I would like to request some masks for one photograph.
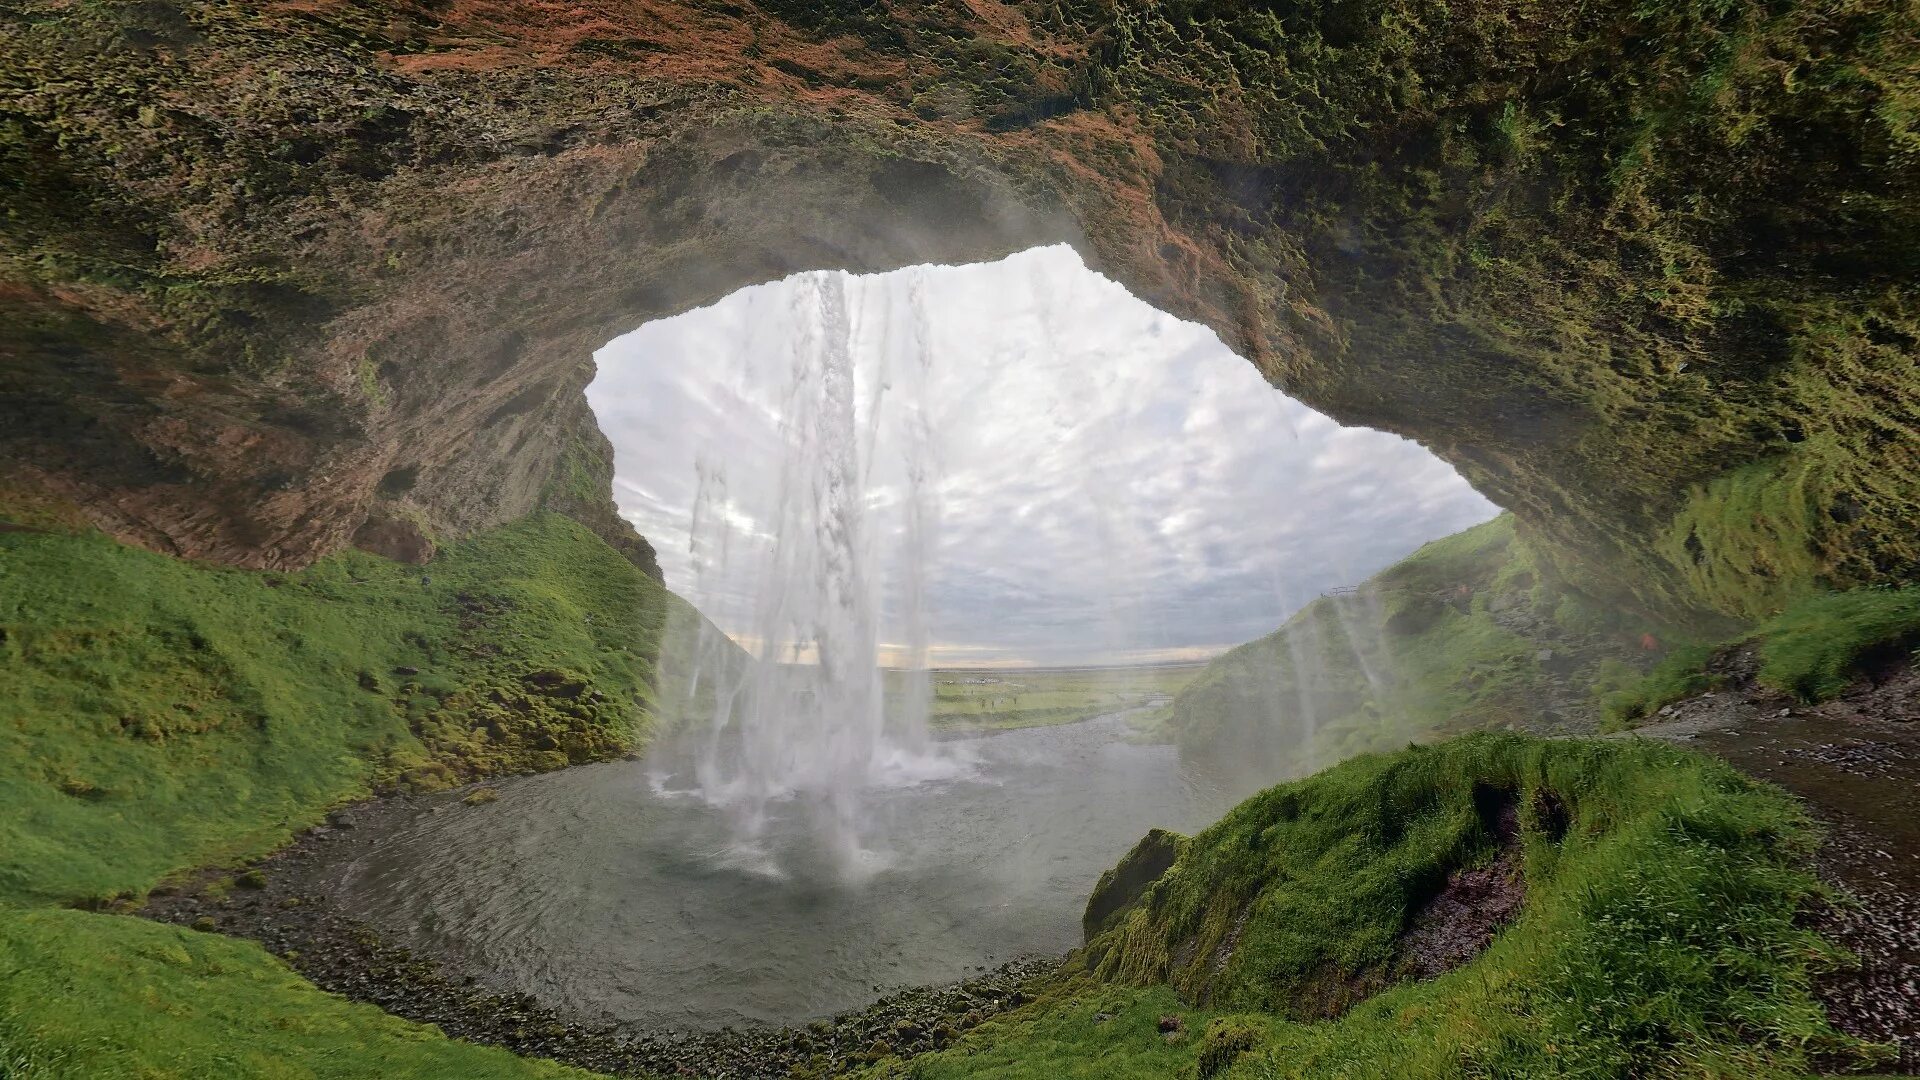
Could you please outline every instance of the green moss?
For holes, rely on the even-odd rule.
[[[1647,721],[1664,705],[1725,685],[1726,677],[1714,670],[1714,660],[1739,649],[1754,649],[1758,658],[1757,681],[1764,686],[1813,704],[1835,696],[1877,663],[1905,663],[1920,643],[1920,588],[1864,589],[1807,597],[1750,632],[1712,646],[1695,644],[1675,650],[1642,679],[1633,680],[1605,697],[1606,730],[1623,730]]]
[[[1251,798],[1189,843],[1171,869],[1088,952],[1100,977],[1138,985],[1134,990],[1070,974],[1027,1007],[971,1033],[950,1051],[917,1060],[900,1073],[924,1080],[986,1075],[1008,1078],[1180,1075],[1219,1066],[1219,1039],[1254,1044],[1217,1074],[1228,1077],[1581,1076],[1805,1076],[1816,1055],[1866,1063],[1878,1052],[1833,1032],[1812,989],[1813,974],[1840,958],[1796,920],[1820,888],[1805,868],[1815,836],[1792,800],[1712,759],[1660,745],[1480,735],[1353,761]],[[1487,808],[1507,800],[1518,806],[1526,902],[1517,920],[1471,963],[1428,981],[1401,981],[1395,962],[1398,934],[1450,870],[1488,859],[1496,846]],[[1167,1041],[1153,1022],[1160,1013],[1181,1014],[1190,1028],[1207,1023],[1208,1037]],[[1351,1004],[1333,1020],[1299,1023]],[[1117,1019],[1093,1024],[1096,1009]]]
[[[1758,631],[1761,683],[1813,703],[1840,693],[1860,672],[1861,663],[1879,653],[1889,654],[1886,659],[1904,659],[1920,641],[1920,588],[1859,590],[1813,598],[1797,605],[1768,622]]]
[[[995,1018],[967,1032],[953,1049],[854,1075],[932,1080],[985,1075],[1010,1080],[1167,1080],[1195,1067],[1197,1040],[1190,1033],[1170,1039],[1158,1030],[1161,1016],[1179,1015],[1189,1028],[1204,1025],[1215,1013],[1187,1005],[1165,986],[1138,990],[1100,984],[1084,978],[1066,981],[1050,989],[1037,1004]]]
[[[1200,1080],[1209,1080],[1227,1070],[1242,1056],[1258,1047],[1264,1039],[1266,1025],[1258,1020],[1242,1017],[1218,1017],[1209,1021],[1205,1027],[1196,1065]]]
[[[361,357],[356,365],[356,376],[363,396],[371,403],[383,407],[389,404],[389,395],[379,379],[378,369],[368,357]]]
[[[1667,704],[1707,691],[1715,685],[1715,680],[1707,671],[1707,664],[1715,652],[1710,646],[1688,645],[1673,651],[1642,677],[1635,679],[1620,678],[1626,685],[1605,694],[1602,699],[1603,716],[1601,731],[1608,732],[1626,730],[1654,715]]]
[[[1336,417],[1415,434],[1531,527],[1531,543],[1594,596],[1680,623],[1758,619],[1815,590],[1897,579],[1920,561],[1910,448],[1920,428],[1920,385],[1910,360],[1919,323],[1911,281],[1920,232],[1912,135],[1920,87],[1913,76],[1910,17],[1899,3],[1597,2],[1544,22],[1509,4],[1465,9],[1436,0],[1228,6],[1189,0],[1148,6],[1060,5],[1063,20],[1088,36],[1112,26],[1104,85],[1138,115],[1167,163],[1155,194],[1168,219],[1219,248],[1248,292],[1233,317],[1280,384]],[[1675,544],[1699,526],[1701,558],[1659,544],[1680,517]],[[1748,470],[1779,473],[1764,486]]]
[[[143,1080],[198,1080],[205,1077],[326,1078],[406,1077],[484,1080],[585,1078],[593,1074],[445,1038],[436,1028],[395,1019],[372,1005],[355,1004],[316,989],[255,944],[127,917],[58,910],[0,909],[0,1076],[30,1080],[90,1080],[139,1077]]]
[[[492,774],[549,768],[618,754],[648,733],[648,690],[665,591],[583,527],[557,514],[539,514],[445,549],[425,568],[353,552],[292,575],[204,568],[117,544],[98,535],[0,534],[0,901],[71,903],[142,892],[171,870],[267,850],[335,804],[386,783],[433,789]]]

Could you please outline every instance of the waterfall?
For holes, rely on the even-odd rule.
[[[1339,621],[1349,649],[1367,682],[1373,704],[1383,713],[1390,709],[1393,683],[1391,665],[1392,658],[1383,631],[1385,617],[1377,590],[1363,586],[1351,592],[1330,594],[1328,598]]]
[[[786,312],[790,366],[781,411],[780,459],[768,466],[778,477],[764,506],[734,506],[723,472],[701,466],[691,537],[695,573],[724,572],[732,559],[752,559],[756,585],[735,622],[751,659],[730,665],[703,648],[697,678],[715,686],[694,772],[699,795],[728,814],[739,843],[777,868],[783,854],[764,845],[777,820],[781,837],[800,836],[843,871],[856,870],[876,853],[869,802],[877,788],[956,774],[964,766],[930,739],[927,732],[930,636],[926,606],[928,572],[936,536],[938,460],[923,398],[931,363],[922,278],[916,274],[903,296],[832,271],[799,276]],[[904,641],[882,645],[882,625],[897,629]],[[902,669],[883,673],[883,658]]]

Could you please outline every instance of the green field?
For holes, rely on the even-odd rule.
[[[936,732],[993,731],[1073,723],[1127,709],[1140,709],[1139,726],[1151,724],[1181,688],[1204,668],[1202,663],[1188,663],[1130,667],[963,669],[936,670],[932,675],[931,725]]]

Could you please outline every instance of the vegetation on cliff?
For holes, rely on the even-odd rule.
[[[1904,3],[1589,3],[1550,19],[1523,5],[1395,1],[1317,6],[1183,3],[1087,10],[1088,24],[1113,21],[1113,81],[1169,154],[1156,198],[1170,221],[1217,242],[1251,282],[1313,280],[1312,290],[1264,289],[1246,317],[1284,323],[1268,367],[1289,390],[1340,418],[1405,431],[1433,447],[1532,529],[1534,544],[1595,595],[1675,616],[1761,618],[1817,590],[1885,580],[1915,568],[1912,473],[1920,437],[1920,383],[1914,379],[1916,187],[1916,22]]]
[[[1336,417],[1421,438],[1527,525],[1534,550],[1591,594],[1679,621],[1756,620],[1821,590],[1901,579],[1920,563],[1920,505],[1910,488],[1920,416],[1914,281],[1920,234],[1915,20],[1905,0],[1598,0],[1549,17],[1527,3],[1355,0],[1324,4],[1032,2],[661,4],[448,3],[434,9],[361,3],[28,3],[6,13],[0,41],[0,303],[18,334],[19,399],[0,403],[5,450],[115,533],[155,547],[252,565],[294,566],[353,542],[363,518],[413,513],[451,537],[518,516],[595,469],[567,458],[591,442],[579,393],[589,352],[617,332],[790,270],[974,259],[1061,238],[1148,301],[1209,324],[1289,391]]]
[[[121,545],[96,533],[59,531],[69,515],[11,505],[7,516],[42,527],[0,530],[0,1034],[0,1077],[370,1076],[555,1077],[587,1074],[443,1039],[438,1032],[320,992],[254,944],[115,915],[55,909],[49,905],[109,906],[141,896],[172,872],[263,854],[340,803],[383,787],[435,789],[490,775],[553,768],[620,754],[644,739],[653,727],[653,670],[663,623],[691,624],[698,614],[580,523],[545,512],[446,547],[425,567],[349,551],[286,575],[201,566]]]
[[[1729,683],[1728,665],[1749,652],[1755,667],[1750,673],[1759,685],[1807,703],[1818,703],[1837,695],[1861,676],[1874,677],[1878,669],[1908,664],[1920,643],[1920,587],[1862,589],[1816,596],[1796,604],[1748,632],[1716,645],[1695,644],[1673,652],[1644,677],[1606,696],[1603,727],[1612,731],[1636,726],[1670,703]]]
[[[1186,751],[1234,766],[1261,785],[1337,762],[1353,754],[1469,731],[1506,727],[1544,733],[1591,732],[1598,726],[1601,696],[1632,680],[1669,645],[1668,630],[1644,618],[1613,612],[1565,582],[1507,514],[1430,544],[1347,593],[1317,598],[1274,633],[1219,656],[1175,696],[1162,730]]]
[[[1873,1060],[1876,1052],[1833,1031],[1810,988],[1815,973],[1843,960],[1798,921],[1821,889],[1806,869],[1814,830],[1789,798],[1703,756],[1645,742],[1570,742],[1487,734],[1355,760],[1255,796],[1179,847],[1177,857],[1091,940],[1081,965],[1030,1006],[969,1033],[951,1050],[878,1071],[928,1080],[946,1077],[1114,1077],[1695,1076],[1802,1077],[1821,1067]],[[1462,883],[1506,876],[1525,901],[1481,953],[1474,935],[1437,972],[1433,932],[1443,896],[1473,898]]]
[[[501,773],[551,768],[621,754],[649,730],[650,677],[668,594],[578,523],[542,513],[443,550],[424,568],[349,551],[296,574],[259,573],[198,566],[117,544],[101,535],[0,531],[0,902],[83,903],[139,894],[170,871],[266,851],[338,803],[386,785],[433,789]]]
[[[1920,641],[1920,588],[1877,587],[1805,596],[1772,617],[1726,635],[1665,625],[1594,599],[1561,576],[1509,514],[1430,544],[1360,585],[1354,592],[1317,598],[1273,633],[1220,655],[1176,695],[1158,731],[1188,752],[1232,767],[1256,784],[1303,774],[1359,753],[1471,731],[1511,728],[1545,734],[1587,734],[1633,727],[1668,703],[1716,687],[1722,657],[1743,649],[1755,650],[1759,683],[1811,703],[1829,697],[1880,660],[1904,658]]]

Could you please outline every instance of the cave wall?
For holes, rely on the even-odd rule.
[[[971,261],[1060,240],[1152,304],[1209,325],[1280,387],[1339,419],[1408,434],[1454,463],[1595,593],[1692,619],[1750,619],[1809,589],[1910,577],[1920,558],[1916,272],[1920,267],[1920,37],[1913,3],[1705,0],[1660,5],[1398,0],[1260,2],[636,0],[25,1],[0,12],[0,317],[0,450],[16,480],[68,501],[117,537],[188,557],[287,568],[354,543],[404,555],[547,505],[579,517],[647,566],[652,554],[611,511],[607,449],[583,403],[592,349],[633,326],[797,270]]]

